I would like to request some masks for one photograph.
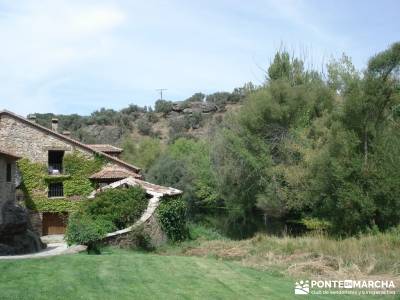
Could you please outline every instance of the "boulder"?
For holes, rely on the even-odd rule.
[[[218,111],[218,108],[215,104],[211,103],[204,102],[202,106],[202,112],[205,113],[215,112]]]
[[[185,109],[186,105],[187,104],[183,101],[178,101],[180,102],[174,102],[172,108],[173,111],[177,112],[181,112]]]
[[[10,255],[23,254],[37,252],[46,247],[45,244],[43,244],[37,234],[33,232],[31,224],[30,224],[27,211],[23,208],[17,205],[13,201],[9,201],[3,205],[0,210],[0,255]]]
[[[193,109],[189,108],[185,108],[183,111],[184,114],[192,114],[193,113]]]

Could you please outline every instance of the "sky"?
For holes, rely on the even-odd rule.
[[[77,113],[86,115],[103,107],[120,109],[130,104],[153,105],[159,95],[156,89],[165,88],[164,97],[169,100],[183,100],[196,92],[211,93],[218,91],[229,91],[250,81],[258,85],[264,81],[265,71],[277,50],[284,48],[305,59],[307,65],[322,71],[326,63],[344,53],[350,56],[358,69],[365,68],[368,58],[400,39],[400,1],[322,0],[221,0],[183,1],[89,0],[0,0],[0,110],[7,109],[22,115],[37,112],[51,112],[61,114]]]

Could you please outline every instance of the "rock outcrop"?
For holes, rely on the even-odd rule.
[[[41,241],[37,234],[33,232],[29,220],[27,211],[23,208],[15,204],[14,201],[5,202],[0,209],[0,255],[10,255],[23,254],[37,252],[46,247]]]

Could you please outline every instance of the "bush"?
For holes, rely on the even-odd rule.
[[[155,111],[159,113],[163,113],[166,114],[172,111],[173,103],[171,101],[161,100],[157,100],[155,103]]]
[[[206,102],[215,104],[218,108],[218,110],[224,110],[225,107],[231,94],[227,92],[217,92],[212,94],[211,94],[206,97]]]
[[[170,199],[164,199],[160,204],[157,210],[157,216],[161,226],[164,231],[167,235],[171,241],[176,242],[185,240],[188,236],[188,230],[186,220],[186,204],[182,198],[174,198]]]
[[[151,135],[152,133],[152,126],[148,121],[144,119],[140,119],[137,123],[137,127],[140,133],[144,135]]]
[[[147,206],[148,201],[145,192],[142,188],[136,187],[126,189],[111,189],[97,195],[95,199],[87,202],[83,208],[85,213],[86,213],[94,218],[100,218],[113,223],[116,228],[121,229],[133,224],[139,219]]]
[[[198,239],[210,241],[213,240],[222,240],[226,239],[219,231],[211,226],[209,226],[199,223],[190,223],[188,227],[189,235],[190,239],[194,240],[198,240]]]
[[[178,118],[174,119],[171,119],[169,122],[169,130],[170,142],[172,142],[181,137],[182,137],[186,136],[187,132],[187,130],[186,126],[187,126],[185,118]]]
[[[151,242],[151,239],[149,235],[145,230],[144,226],[140,224],[140,226],[135,227],[132,231],[129,236],[129,242],[130,246],[134,249],[146,251],[150,251],[154,250],[154,248]]]
[[[107,233],[115,230],[115,225],[110,221],[103,218],[95,218],[83,212],[77,212],[70,216],[66,233],[66,240],[69,245],[74,244],[82,244],[88,246],[88,253],[92,251],[99,254],[99,242]]]
[[[190,128],[196,129],[200,128],[202,125],[203,120],[203,116],[202,113],[198,112],[194,112],[193,114],[189,115],[185,115],[184,120],[184,125],[186,129],[192,129]]]

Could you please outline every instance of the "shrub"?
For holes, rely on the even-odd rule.
[[[332,226],[330,222],[316,218],[312,218],[308,217],[307,218],[303,218],[301,221],[302,224],[305,225],[308,230],[322,232],[329,230],[331,227]]]
[[[115,230],[115,226],[111,221],[101,218],[95,218],[83,212],[78,212],[71,215],[69,219],[67,228],[66,233],[66,240],[69,245],[74,244],[82,244],[88,246],[88,253],[92,251],[99,254],[99,242],[107,233]]]
[[[200,92],[194,94],[193,95],[185,100],[183,101],[188,102],[203,102],[206,96],[206,95]]]
[[[136,187],[126,189],[111,189],[97,195],[95,199],[86,203],[83,209],[86,213],[94,218],[100,218],[108,221],[112,223],[119,229],[121,229],[133,224],[142,214],[147,206],[148,201],[145,192],[142,188]]]
[[[218,92],[211,94],[206,97],[206,101],[209,103],[212,103],[218,106],[218,110],[223,110],[225,107],[231,94],[227,92]]]
[[[151,135],[152,133],[152,126],[148,121],[144,119],[140,119],[137,123],[137,126],[140,133],[144,135]]]
[[[189,235],[190,239],[194,240],[198,240],[198,239],[210,241],[213,240],[222,240],[226,239],[219,231],[211,226],[204,225],[200,223],[190,223],[188,227]]]
[[[160,204],[157,210],[157,216],[161,226],[164,231],[167,235],[170,240],[174,242],[181,241],[185,240],[188,236],[188,231],[186,221],[186,204],[182,198],[173,198],[171,199],[164,199]]]
[[[202,125],[203,120],[203,116],[202,113],[198,112],[194,112],[193,114],[189,115],[185,115],[184,120],[184,125],[186,129],[192,129],[190,128],[196,129],[200,128]]]
[[[154,250],[154,248],[151,242],[151,240],[150,236],[145,230],[144,226],[140,224],[140,226],[135,227],[132,231],[129,236],[129,241],[130,247],[134,249],[146,251],[150,251]]]
[[[155,111],[157,112],[166,114],[172,111],[173,103],[171,101],[161,100],[157,100],[155,103]]]

